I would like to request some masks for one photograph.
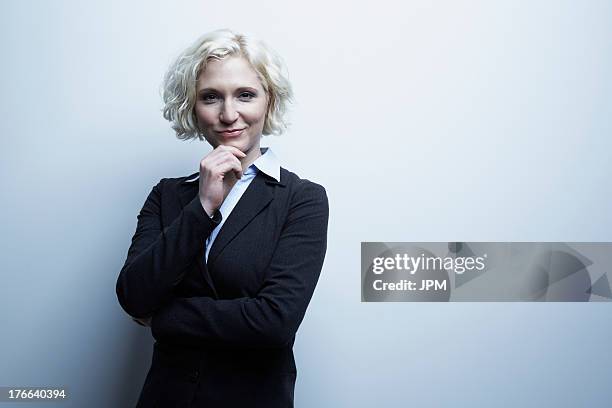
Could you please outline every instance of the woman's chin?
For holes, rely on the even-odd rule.
[[[241,141],[233,140],[225,140],[219,142],[219,145],[230,146],[234,147],[242,151],[244,151],[244,143],[239,142]]]

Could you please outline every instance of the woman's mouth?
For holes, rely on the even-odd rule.
[[[242,133],[244,129],[236,129],[234,130],[217,132],[224,136],[229,137],[233,137],[238,136]]]

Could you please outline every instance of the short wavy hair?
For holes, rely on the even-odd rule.
[[[164,77],[161,92],[164,103],[163,117],[171,122],[178,139],[186,140],[198,138],[204,140],[204,135],[199,128],[194,108],[196,101],[196,83],[200,74],[206,67],[208,61],[212,59],[220,60],[226,57],[237,55],[246,58],[257,73],[268,98],[268,104],[264,126],[262,131],[264,135],[274,134],[278,135],[284,132],[289,124],[286,118],[289,103],[293,102],[293,92],[288,77],[287,70],[281,58],[262,41],[227,29],[221,29],[204,34],[180,54],[169,67]]]

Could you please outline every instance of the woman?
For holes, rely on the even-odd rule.
[[[259,148],[262,134],[281,133],[286,127],[284,115],[292,94],[281,60],[260,41],[228,30],[218,30],[205,35],[184,51],[171,66],[163,82],[164,117],[171,121],[178,138],[206,140],[214,149],[199,162],[199,171],[186,177],[164,178],[154,186],[138,216],[137,228],[115,288],[122,308],[137,321],[150,327],[155,341],[152,362],[136,407],[292,407],[296,372],[292,348],[294,339],[316,285],[325,256],[328,215],[328,203],[325,188],[281,167],[270,148]]]

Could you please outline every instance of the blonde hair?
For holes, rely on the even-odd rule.
[[[198,127],[194,109],[196,101],[196,86],[197,78],[206,67],[208,61],[212,59],[220,60],[228,56],[238,55],[246,58],[257,73],[269,100],[263,131],[263,135],[280,134],[289,126],[285,117],[289,104],[293,99],[293,92],[282,59],[263,42],[247,35],[236,33],[228,29],[221,29],[204,34],[180,54],[170,66],[164,77],[161,90],[164,103],[163,117],[171,122],[178,139],[186,140],[198,138],[204,141],[204,136]]]

